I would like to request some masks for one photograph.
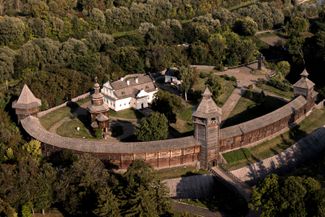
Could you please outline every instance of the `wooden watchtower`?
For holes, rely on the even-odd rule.
[[[35,97],[33,93],[31,91],[26,84],[25,84],[18,99],[19,100],[14,101],[12,105],[12,108],[14,108],[16,113],[18,117],[18,121],[20,122],[23,119],[31,115],[36,116],[39,111],[39,107],[41,106],[41,100]]]
[[[209,165],[217,162],[219,157],[219,135],[222,112],[221,108],[217,106],[212,97],[210,90],[207,87],[202,95],[202,99],[197,109],[193,114],[194,132],[194,136],[197,141],[201,146],[200,157],[200,167],[206,169]]]

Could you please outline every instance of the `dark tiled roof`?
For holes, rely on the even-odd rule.
[[[41,100],[35,97],[33,93],[31,91],[26,84],[25,84],[18,99],[18,100],[13,103],[13,108],[24,109],[28,109],[41,106]]]
[[[42,142],[60,148],[68,149],[82,152],[95,153],[130,153],[128,154],[137,153],[149,153],[162,151],[177,150],[191,147],[198,146],[193,136],[186,137],[174,139],[160,140],[156,141],[144,142],[127,142],[129,143],[117,142],[111,143],[106,140],[99,140],[83,139],[64,137],[48,131],[42,126],[38,118],[33,116],[29,116],[21,121],[22,126],[29,135]]]

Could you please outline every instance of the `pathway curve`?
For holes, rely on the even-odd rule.
[[[268,158],[256,163],[254,163],[236,170],[231,171],[232,174],[242,181],[256,182],[258,179],[263,178],[268,174],[274,171],[279,168],[292,167],[296,165],[297,163],[313,157],[325,149],[325,125],[324,127],[319,128],[307,136],[303,138],[293,145],[282,152],[278,154]]]
[[[184,212],[192,214],[197,216],[208,217],[222,217],[222,215],[221,214],[217,212],[213,212],[206,208],[197,206],[191,205],[174,200],[172,200],[172,209],[177,212]]]
[[[241,89],[239,88],[235,88],[232,93],[228,98],[224,105],[222,107],[222,121],[228,118],[228,117],[237,104],[239,100],[241,97]]]
[[[63,124],[66,122],[67,122],[72,119],[69,118],[71,117],[66,117],[64,118],[59,121],[55,123],[49,128],[49,132],[54,133],[56,133],[58,128]]]

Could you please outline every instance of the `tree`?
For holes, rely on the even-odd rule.
[[[24,23],[21,19],[15,17],[11,17],[5,16],[0,18],[0,45],[18,45],[24,42],[25,39],[24,34],[26,30],[26,27]]]
[[[98,189],[97,190],[97,201],[96,208],[93,212],[96,216],[101,217],[108,217],[106,216],[119,217],[120,215],[119,204],[117,199],[110,189],[107,187],[103,187]]]
[[[245,18],[237,19],[235,22],[233,28],[234,31],[240,35],[247,36],[254,36],[258,29],[258,25],[257,24],[252,18],[248,17],[243,17]]]
[[[123,212],[125,216],[159,216],[168,214],[170,211],[169,199],[167,197],[167,193],[166,188],[160,181],[156,176],[152,168],[142,160],[135,160],[129,167],[124,176],[125,181],[123,186],[122,197],[124,201]]]
[[[281,216],[315,216],[316,213],[322,213],[324,208],[324,201],[318,197],[324,193],[319,182],[312,178],[306,177],[308,178],[290,176],[288,177],[279,177],[274,174],[269,176],[253,190],[250,205],[249,203],[250,208],[260,212],[262,217]]]
[[[138,140],[145,141],[159,140],[166,139],[168,135],[168,121],[164,114],[161,114],[157,112],[153,112],[149,117],[141,119],[139,126],[136,129],[135,133],[138,139]]]
[[[41,142],[40,142],[36,140],[32,140],[22,146],[22,149],[26,151],[31,157],[37,161],[40,161],[42,155],[41,148]]]
[[[212,74],[209,74],[208,80],[207,78],[205,85],[206,84],[212,92],[212,96],[215,102],[218,102],[218,98],[221,94],[222,92],[222,88],[220,84],[220,81],[218,77]]]
[[[189,90],[192,86],[194,82],[193,78],[194,76],[194,70],[188,66],[187,67],[183,66],[179,69],[181,80],[180,88],[184,94],[185,101],[187,101],[187,94]]]
[[[16,52],[8,47],[1,47],[0,50],[0,75],[4,82],[6,79],[7,81],[13,79],[15,71],[14,67],[14,63],[16,55]]]
[[[226,55],[226,46],[227,48],[226,40],[221,34],[217,33],[214,34],[209,37],[209,38],[208,42],[210,46],[210,49],[213,55],[213,65],[215,65],[218,69],[222,68],[224,59],[225,59]]]
[[[168,93],[170,92],[160,90],[155,95],[155,96],[154,100],[152,104],[152,108],[155,112],[156,111],[165,115],[169,122],[170,123],[175,123],[176,121],[176,113],[183,109],[185,107],[184,106],[180,97],[179,97],[174,94]]]
[[[64,168],[58,178],[58,180],[55,184],[55,194],[57,195],[57,199],[60,205],[71,215],[75,215],[84,216],[91,215],[96,208],[98,208],[96,204],[97,202],[97,195],[96,193],[97,189],[116,185],[116,180],[110,176],[103,163],[99,159],[95,158],[88,154],[77,155],[77,160],[73,162],[71,166],[67,168]]]

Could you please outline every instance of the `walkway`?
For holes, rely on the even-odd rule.
[[[221,217],[223,216],[219,213],[210,211],[209,209],[192,205],[191,205],[173,200],[172,201],[172,209],[177,212],[183,212],[191,214],[198,216],[207,217]]]
[[[325,125],[307,136],[300,140],[298,142],[279,154],[268,158],[261,161],[241,168],[236,170],[231,171],[231,173],[243,182],[250,181],[254,182],[279,168],[291,167],[295,165],[299,162],[301,162],[316,155],[325,149]]]
[[[247,184],[243,182],[235,176],[230,173],[226,172],[226,171],[221,169],[218,167],[212,167],[211,169],[210,167],[210,172],[226,184],[233,188],[240,194],[244,197],[247,202],[250,200],[251,190],[251,189]]]
[[[223,75],[232,76],[236,78],[237,80],[237,86],[240,87],[247,87],[250,85],[255,84],[257,80],[261,79],[265,80],[267,79],[267,75],[271,73],[271,70],[265,69],[261,71],[256,71],[257,69],[257,63],[253,63],[248,65],[235,68],[232,68],[224,71],[218,72],[215,73],[218,75]]]
[[[227,119],[230,114],[237,104],[239,100],[241,97],[241,89],[239,88],[235,88],[232,93],[229,97],[225,103],[222,108],[222,121]]]

